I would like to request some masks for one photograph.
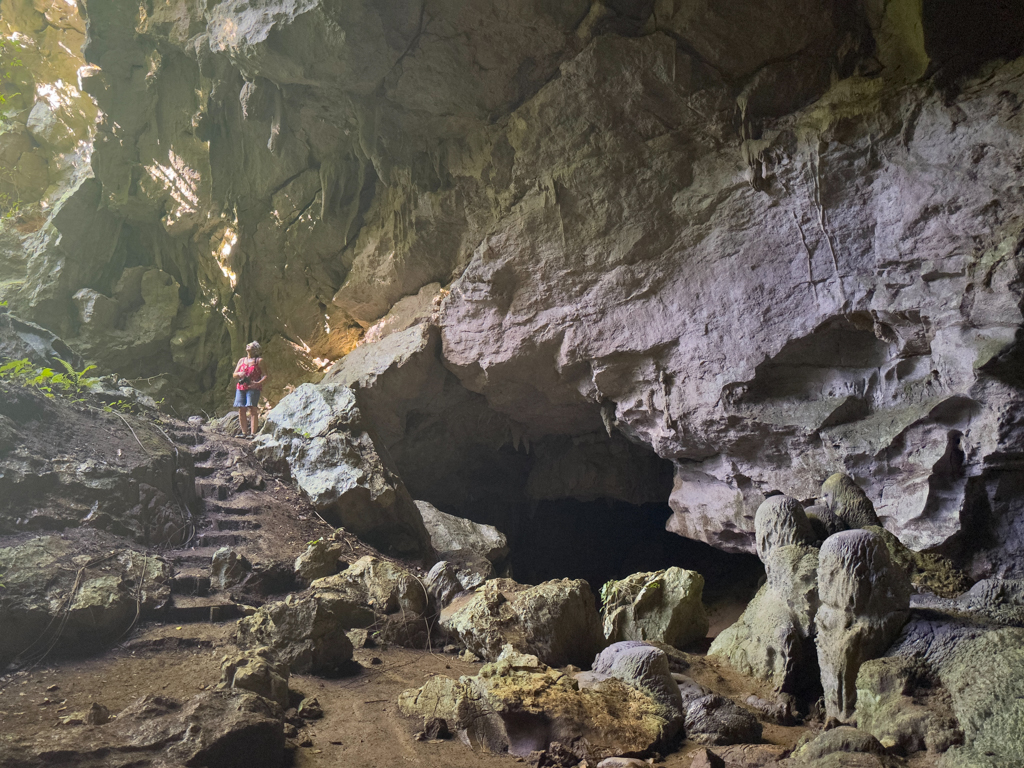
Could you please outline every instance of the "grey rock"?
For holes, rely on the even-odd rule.
[[[417,577],[399,564],[366,555],[338,574],[315,581],[312,586],[312,593],[347,601],[361,609],[352,615],[350,627],[373,628],[373,637],[410,647],[424,648],[429,640],[431,601],[426,585]]]
[[[858,728],[876,738],[884,748],[906,755],[925,750],[934,754],[945,753],[951,746],[963,743],[964,736],[953,713],[950,697],[923,660],[894,657],[886,657],[865,662],[861,667],[857,679],[857,703],[855,713]]]
[[[762,562],[766,562],[769,554],[775,547],[789,545],[813,545],[816,538],[802,506],[799,501],[789,496],[775,495],[767,499],[759,506],[755,515],[755,532],[757,553]]]
[[[289,670],[288,665],[278,660],[277,655],[271,648],[259,647],[230,656],[225,656],[221,664],[221,681],[218,687],[242,689],[249,691],[275,702],[284,709],[289,704],[289,692],[288,688]]]
[[[301,700],[297,709],[298,716],[306,720],[313,720],[322,718],[324,713],[319,701],[314,697],[308,697]]]
[[[593,595],[587,583],[581,580],[554,580],[535,586],[523,586],[509,579],[496,579],[487,582],[474,593],[457,598],[442,611],[440,622],[445,631],[472,652],[487,660],[496,660],[507,644],[519,653],[534,654],[544,663],[556,666],[588,664],[606,644]]]
[[[581,688],[594,688],[609,678],[617,679],[650,695],[662,708],[662,716],[667,722],[665,736],[670,739],[683,724],[683,699],[678,685],[670,672],[668,659],[664,651],[648,644],[636,641],[615,642],[600,653],[594,661],[592,672],[579,672],[575,676]]]
[[[634,574],[622,580],[608,582],[602,589],[602,618],[605,635],[609,641],[614,643],[625,640],[657,641],[681,648],[706,637],[709,621],[702,600],[704,580],[699,573],[674,567],[662,571]]]
[[[846,755],[855,753],[879,755],[885,754],[885,750],[882,744],[869,733],[852,727],[841,726],[836,728],[824,731],[793,751],[793,760],[803,762],[812,763],[833,754],[842,754]]]
[[[726,660],[739,671],[770,683],[776,691],[803,695],[815,692],[818,684],[815,616],[819,608],[818,587],[819,550],[807,545],[792,544],[772,547],[766,559],[767,581],[744,610],[738,621],[720,633],[709,648],[709,655]]]
[[[459,570],[453,565],[442,559],[432,567],[424,579],[425,586],[439,608],[444,608],[465,590],[459,578]]]
[[[872,526],[881,526],[870,499],[851,477],[841,473],[832,474],[822,485],[821,494],[825,509],[848,529]]]
[[[211,560],[210,573],[211,585],[220,590],[227,590],[244,582],[252,572],[252,565],[244,555],[229,547],[222,547],[215,552]]]
[[[685,730],[688,738],[700,744],[713,745],[724,745],[757,742],[761,740],[762,726],[752,714],[725,698],[716,694],[710,694],[689,702],[685,712]]]
[[[838,533],[826,540],[821,549],[818,570],[819,608],[815,617],[819,666],[824,690],[827,717],[848,723],[853,716],[857,695],[856,680],[860,667],[864,662],[882,655],[894,641],[908,618],[910,599],[910,583],[907,574],[892,563],[882,539],[868,531],[855,530]]]
[[[333,534],[327,537],[322,537],[309,543],[306,550],[295,560],[294,569],[297,577],[308,583],[318,579],[334,575],[338,570],[340,557],[344,549],[344,543],[335,539]]]
[[[284,758],[284,734],[281,708],[270,700],[243,690],[216,690],[204,692],[183,703],[164,697],[149,695],[135,701],[102,727],[78,728],[50,732],[40,739],[16,746],[11,755],[19,764],[35,768],[59,760],[85,766],[99,765],[124,768],[142,763],[162,766],[215,765],[227,768],[278,768]]]
[[[0,315],[0,358],[7,362],[14,360],[26,359],[38,366],[59,366],[58,360],[64,360],[76,366],[77,371],[81,366],[81,358],[57,335],[43,327],[21,319],[8,312]]]
[[[18,655],[30,657],[51,645],[61,650],[95,651],[121,637],[139,614],[151,616],[166,606],[170,598],[171,567],[161,558],[132,550],[117,549],[123,542],[96,531],[72,531],[60,536],[38,536],[7,541],[8,546],[0,547],[0,571],[4,587],[0,592],[0,620],[5,628],[0,637],[0,666],[4,666]]]
[[[493,526],[480,524],[442,512],[428,502],[415,501],[438,557],[456,566],[463,589],[469,590],[474,589],[490,578],[495,578],[504,568],[509,549],[506,537]]]
[[[282,400],[267,416],[264,433],[257,437],[255,451],[261,460],[290,474],[320,513],[328,520],[381,547],[407,556],[432,557],[429,537],[419,512],[404,485],[379,454],[370,434],[365,431],[353,390],[336,385],[302,385]]]
[[[636,758],[618,757],[610,757],[600,761],[597,765],[597,768],[644,768],[649,765],[647,762]]]
[[[253,615],[239,620],[235,639],[241,648],[271,647],[293,673],[307,673],[318,674],[335,672],[352,658],[353,647],[345,634],[346,630],[365,620],[366,609],[333,593],[320,594],[309,594],[298,597],[291,595],[284,601],[270,603],[258,609]]]
[[[947,662],[938,667],[938,678],[951,697],[953,712],[964,734],[965,742],[962,747],[953,747],[944,755],[940,765],[945,767],[976,765],[1011,765],[1024,761],[1024,740],[1017,725],[1024,713],[1024,676],[1020,673],[1024,665],[1024,628],[998,628],[976,637],[963,639]]]

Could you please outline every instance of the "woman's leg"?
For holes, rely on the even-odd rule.
[[[240,430],[243,435],[247,433],[247,414],[248,408],[244,406],[240,406],[238,410],[239,416],[239,422]]]
[[[258,420],[258,408],[257,406],[260,394],[259,390],[253,390],[253,396],[249,399],[250,405],[249,409],[251,424],[251,432],[254,436],[257,432]]]

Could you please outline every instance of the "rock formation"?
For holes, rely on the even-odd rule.
[[[753,550],[754,513],[764,493],[779,487],[810,499],[822,478],[839,471],[857,477],[886,527],[914,549],[947,546],[979,575],[1014,575],[1020,492],[1007,493],[1020,440],[1011,416],[1019,398],[1015,333],[1021,322],[1017,210],[1023,203],[1015,169],[1021,154],[1019,10],[987,1],[961,18],[938,8],[791,0],[694,10],[676,3],[525,3],[355,5],[335,14],[329,2],[282,2],[271,13],[233,1],[208,5],[188,0],[148,11],[123,0],[83,2],[83,18],[53,0],[5,14],[4,25],[31,40],[10,86],[15,118],[0,147],[28,207],[0,239],[0,301],[175,404],[222,404],[232,362],[252,336],[265,342],[273,401],[352,351],[370,361],[373,347],[436,322],[428,383],[444,396],[377,401],[374,425],[418,435],[394,461],[417,497],[462,516],[484,495],[521,515],[530,498],[671,500],[671,530],[733,552]],[[986,540],[966,540],[964,520],[984,520]]]
[[[815,536],[800,503],[791,497],[776,495],[764,500],[755,516],[758,554],[765,564],[767,580],[735,624],[721,632],[711,645],[709,654],[726,660],[739,671],[770,683],[777,692],[815,697],[818,686],[815,643],[815,617],[819,607],[818,584],[819,552],[812,544]]]
[[[567,579],[548,582],[532,587],[518,584],[510,579],[496,579],[488,582],[475,592],[457,599],[441,612],[441,624],[444,630],[478,656],[491,661],[496,660],[506,645],[520,653],[536,655],[543,663],[555,666],[570,664],[587,665],[606,644],[593,593],[585,581]]]
[[[873,504],[861,488],[848,475],[837,473],[826,479],[821,488],[821,497],[824,502],[824,510],[829,516],[830,527],[838,527],[842,530],[846,529],[865,528],[871,526],[880,526]]]
[[[815,619],[817,638],[816,642],[827,717],[847,723],[852,719],[857,696],[856,681],[862,663],[885,653],[907,621],[910,596],[910,583],[907,574],[893,564],[881,538],[867,531],[855,530],[838,533],[828,538],[822,546],[818,568],[818,588],[820,603]]]
[[[432,677],[422,688],[409,690],[400,695],[399,706],[404,714],[445,719],[464,743],[478,750],[528,757],[530,753],[544,751],[554,742],[571,745],[575,760],[597,761],[615,755],[644,753],[666,743],[678,726],[672,727],[664,709],[650,694],[614,678],[609,678],[593,687],[581,688],[571,676],[543,664],[535,656],[518,653],[509,648],[502,652],[494,663],[485,665],[478,675],[455,680],[441,676]]]
[[[608,582],[602,589],[602,618],[605,635],[610,642],[629,641],[657,641],[681,648],[704,638],[708,632],[709,622],[702,600],[704,580],[700,574],[675,567],[663,571],[648,573],[638,573],[621,580]]]
[[[267,417],[266,432],[257,438],[256,455],[268,465],[293,478],[325,519],[348,529],[383,548],[409,556],[433,559],[429,537],[420,514],[404,485],[378,451],[371,434],[367,432],[353,392],[345,387],[303,385],[282,400]]]

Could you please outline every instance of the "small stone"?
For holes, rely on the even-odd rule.
[[[475,654],[467,649],[459,654],[460,659],[466,662],[473,663],[477,663],[482,660]]]
[[[290,723],[285,723],[283,727],[283,732],[286,738],[296,738],[298,734],[298,730],[295,726]]]
[[[110,720],[110,714],[108,709],[104,706],[93,702],[85,713],[84,719],[86,724],[95,726],[107,724]]]
[[[310,748],[313,746],[313,742],[311,738],[307,737],[299,741],[299,746],[305,748]]]
[[[372,657],[370,661],[371,665],[381,665],[383,664],[383,660],[378,657]]]
[[[459,646],[452,644],[448,644],[442,648],[443,653],[452,654],[459,654]]]
[[[304,698],[300,703],[297,712],[299,717],[308,720],[319,719],[323,717],[323,711],[321,706],[316,698]]]
[[[374,647],[376,645],[369,630],[365,629],[355,629],[345,632],[353,647],[358,649]]]

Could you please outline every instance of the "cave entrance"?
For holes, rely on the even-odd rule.
[[[623,578],[633,573],[654,571],[676,566],[699,572],[705,579],[704,602],[711,615],[711,637],[733,622],[752,597],[764,575],[763,565],[755,555],[725,553],[702,542],[687,539],[665,530],[665,522],[673,512],[667,504],[634,505],[611,499],[591,501],[561,499],[536,502],[520,525],[510,557],[514,577],[518,582],[532,584],[559,578],[586,579],[597,597],[603,584],[609,580]]]

